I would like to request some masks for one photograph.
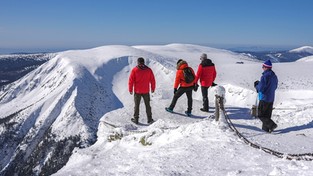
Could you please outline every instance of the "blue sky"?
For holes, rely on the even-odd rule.
[[[205,45],[223,48],[238,46],[296,46],[313,45],[313,0],[307,0],[152,0],[43,0],[0,0],[0,48],[23,49],[47,49],[88,48],[112,44],[133,45],[142,44],[146,45],[151,44],[185,43]]]

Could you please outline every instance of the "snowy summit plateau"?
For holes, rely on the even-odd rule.
[[[239,175],[247,176],[254,175],[313,175],[313,161],[302,159],[287,160],[288,154],[313,154],[313,72],[313,56],[308,56],[292,62],[273,62],[273,70],[278,78],[278,82],[272,118],[278,125],[273,133],[267,133],[261,130],[261,121],[250,114],[251,107],[255,104],[257,96],[253,83],[262,76],[262,61],[248,55],[204,46],[185,44],[170,44],[168,45],[148,45],[134,46],[110,45],[84,50],[72,50],[51,54],[51,58],[39,67],[18,80],[3,87],[0,92],[0,175],[54,175],[58,176],[115,175],[226,175],[230,176]],[[193,93],[193,105],[192,116],[188,117],[184,115],[187,105],[187,99],[184,94],[178,101],[173,113],[166,112],[164,108],[170,105],[173,94],[173,87],[176,70],[176,62],[180,59],[186,60],[193,69],[197,70],[201,53],[206,53],[215,65],[217,73],[215,82],[219,85],[209,89],[209,113],[200,111],[202,104],[201,89]],[[150,93],[153,123],[148,125],[143,100],[140,108],[139,126],[130,121],[133,115],[134,99],[127,90],[128,80],[131,69],[136,66],[138,57],[143,57],[154,73],[156,81],[156,89],[154,93]],[[225,122],[214,120],[215,95],[217,87],[225,87],[225,108],[228,116],[239,132],[252,143],[287,155],[282,158],[246,144]],[[299,52],[300,48],[291,52]]]

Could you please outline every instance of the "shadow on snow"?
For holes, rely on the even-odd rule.
[[[232,107],[227,107],[226,110],[228,117],[232,120],[259,120],[259,119],[252,117],[250,113],[252,111],[248,108]],[[313,128],[313,121],[310,121],[312,122],[303,125],[297,126],[288,127],[284,129],[275,130],[276,135],[277,134],[290,133],[288,132],[300,131]],[[260,129],[260,127],[253,126],[244,124],[240,124],[236,123],[233,122],[234,126],[239,128],[243,128],[255,131],[263,132],[264,131]]]

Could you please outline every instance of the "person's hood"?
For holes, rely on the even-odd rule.
[[[144,64],[138,64],[137,67],[138,68],[142,70],[149,68]]]
[[[210,66],[214,66],[214,62],[213,64],[212,61],[209,59],[206,59],[202,60],[201,64],[203,67]]]

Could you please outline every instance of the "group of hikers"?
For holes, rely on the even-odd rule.
[[[211,86],[215,86],[216,71],[214,63],[207,56],[204,52],[200,57],[201,62],[198,67],[196,74],[192,68],[188,66],[188,63],[182,59],[178,59],[176,69],[177,69],[174,84],[174,95],[170,105],[164,109],[172,113],[179,98],[184,94],[186,94],[188,103],[187,104],[187,109],[184,113],[188,116],[191,116],[193,99],[192,98],[192,90],[197,91],[199,86],[197,81],[200,81],[201,90],[203,101],[203,107],[199,109],[204,112],[209,112],[209,107],[208,90]],[[145,104],[148,124],[152,124],[154,121],[152,117],[150,102],[150,88],[152,93],[155,91],[156,83],[153,71],[145,63],[144,58],[140,57],[137,60],[137,66],[132,69],[129,78],[128,86],[130,94],[134,94],[134,114],[131,121],[138,125],[139,121],[139,110],[141,98],[143,98]],[[271,132],[278,126],[271,118],[275,93],[278,82],[276,74],[272,70],[272,64],[269,59],[262,64],[263,71],[261,80],[253,82],[259,96],[258,117],[262,122],[262,131]]]

